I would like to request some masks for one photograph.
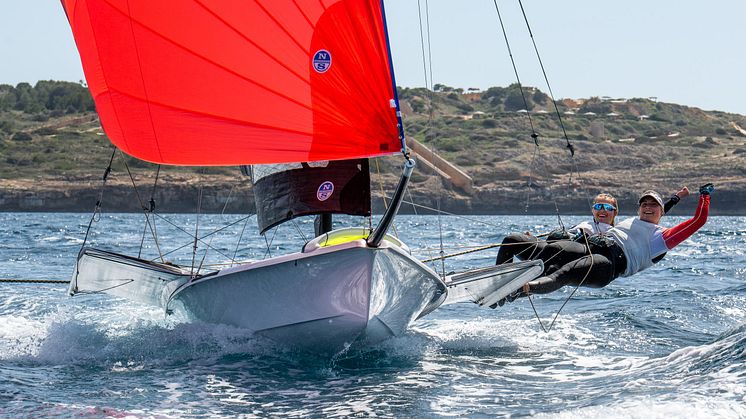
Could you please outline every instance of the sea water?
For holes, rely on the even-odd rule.
[[[746,417],[746,217],[712,217],[697,234],[673,250],[657,265],[632,277],[618,279],[603,289],[579,289],[556,316],[574,289],[570,288],[531,300],[523,299],[494,310],[466,303],[443,307],[415,323],[410,332],[363,352],[324,358],[287,349],[228,326],[183,322],[177,313],[168,317],[160,310],[102,294],[67,296],[64,284],[28,283],[0,283],[0,417],[157,417],[378,416],[387,417],[492,416],[689,418]],[[204,270],[219,261],[257,259],[298,250],[311,235],[311,222],[293,222],[261,238],[252,219],[245,222],[240,215],[162,215],[151,220],[159,239],[157,247],[142,214],[104,214],[93,223],[85,244],[151,259],[161,258]],[[0,278],[68,280],[91,217],[87,214],[0,213]],[[395,231],[421,260],[439,255],[441,242],[446,255],[500,241],[505,234],[516,231],[545,232],[557,226],[557,217],[499,216],[472,217],[398,216]],[[496,248],[430,263],[440,273],[493,264]],[[203,238],[194,250],[193,234],[204,236],[228,223],[234,226]],[[684,217],[665,217],[662,224],[671,225]],[[583,217],[564,217],[565,225],[580,221]]]

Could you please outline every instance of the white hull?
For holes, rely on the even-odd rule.
[[[170,295],[175,289],[191,280],[191,276],[187,271],[172,265],[157,263],[106,251],[90,248],[85,248],[80,252],[71,281],[69,291],[70,295],[81,293],[104,293],[156,306],[166,307]]]
[[[542,274],[543,270],[543,263],[540,259],[521,262],[505,264],[476,269],[447,276],[446,281],[448,289],[448,295],[446,300],[443,304],[448,304],[464,302],[472,302],[480,306],[491,306],[507,296],[512,292],[519,289],[524,285]]]
[[[192,279],[187,270],[92,249],[85,249],[80,255],[70,290],[71,294],[87,292],[103,292],[172,310],[182,310],[194,320],[231,325],[247,329],[282,343],[319,352],[337,352],[350,346],[369,345],[404,332],[413,321],[438,307],[446,298],[446,286],[436,273],[394,244],[385,241],[379,248],[369,248],[364,240],[355,240],[341,245],[314,248],[308,251],[241,265]]]
[[[222,271],[216,275],[199,279],[187,284],[174,293],[171,304],[182,307],[196,319],[209,322],[233,325],[252,330],[277,341],[312,348],[317,351],[338,351],[351,345],[369,345],[403,333],[415,319],[438,307],[446,298],[446,286],[433,271],[395,246],[387,243],[378,248],[367,247],[362,239],[355,242],[314,251],[312,255],[294,254],[270,264],[259,262]]]
[[[331,246],[317,239],[307,245],[302,252],[240,265],[214,273],[193,278],[188,270],[170,265],[155,263],[94,249],[85,249],[80,254],[69,293],[102,292],[161,307],[167,311],[180,310],[193,320],[230,325],[246,329],[284,344],[316,352],[335,353],[350,347],[366,346],[403,333],[413,321],[436,309],[442,304],[470,301],[480,305],[490,305],[541,273],[541,261],[525,262],[473,270],[449,276],[444,283],[433,270],[414,258],[393,239],[384,241],[379,248],[370,248],[362,238]]]

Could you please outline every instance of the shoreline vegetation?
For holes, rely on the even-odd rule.
[[[685,185],[694,191],[700,185],[712,181],[716,186],[711,215],[746,215],[746,116],[659,102],[654,98],[618,98],[558,99],[559,117],[549,97],[536,88],[524,87],[525,104],[518,86],[496,87],[481,91],[436,85],[434,93],[422,88],[399,88],[406,135],[458,167],[469,179],[469,185],[459,185],[439,175],[440,168],[428,164],[420,155],[407,198],[420,206],[415,212],[432,215],[425,207],[461,214],[587,214],[592,195],[608,191],[619,198],[621,214],[633,214],[641,190],[652,188],[667,197]],[[91,212],[102,189],[102,177],[114,149],[101,128],[90,94],[83,84],[43,80],[36,84],[0,85],[0,211]],[[140,212],[152,196],[159,212],[196,212],[197,195],[202,191],[202,212],[252,213],[254,206],[250,180],[235,167],[162,167],[154,192],[156,166],[117,153],[101,199],[104,212]],[[371,165],[375,212],[383,209],[381,191],[392,191],[400,170],[401,156],[374,159]],[[673,215],[689,215],[697,203],[691,196],[678,205]],[[401,213],[414,213],[412,206],[404,202]],[[132,172],[138,192],[134,192],[127,168]],[[576,155],[571,159],[566,143],[573,145]],[[532,138],[531,124],[538,135],[538,147]]]

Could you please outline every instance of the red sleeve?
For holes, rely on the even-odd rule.
[[[692,218],[681,223],[673,227],[663,230],[662,235],[666,245],[669,250],[673,248],[688,238],[698,230],[706,223],[709,211],[710,197],[709,195],[700,195],[699,203],[695,214]]]

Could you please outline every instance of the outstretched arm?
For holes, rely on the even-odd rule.
[[[698,230],[706,223],[709,211],[710,198],[709,193],[701,193],[700,196],[698,206],[694,216],[690,219],[683,222],[673,227],[663,230],[662,235],[667,248],[670,250],[688,238]]]
[[[668,201],[664,205],[664,214],[667,214],[674,206],[680,202],[680,200],[684,198],[689,195],[690,191],[689,192],[688,187],[684,186],[683,188],[670,197]]]

